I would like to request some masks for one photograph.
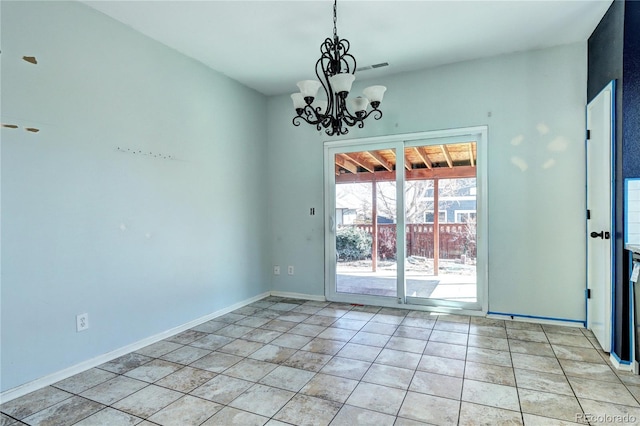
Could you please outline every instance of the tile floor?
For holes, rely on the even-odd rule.
[[[403,425],[508,425],[635,424],[640,423],[640,376],[613,371],[588,330],[464,316],[440,315],[424,312],[269,297],[159,342],[2,405],[0,425],[208,425]]]

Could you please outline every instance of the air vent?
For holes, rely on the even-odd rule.
[[[360,67],[355,70],[357,71],[364,71],[388,66],[390,65],[386,62],[382,62],[384,63],[381,63],[365,66]]]

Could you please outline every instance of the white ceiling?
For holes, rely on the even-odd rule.
[[[426,0],[402,1],[339,0],[338,5],[338,35],[351,41],[351,52],[356,58],[358,67],[387,62],[389,67],[358,72],[356,78],[365,79],[505,53],[535,49],[587,40],[613,0],[590,0],[430,1]],[[98,1],[84,0],[86,4],[146,35],[266,95],[297,92],[296,81],[315,78],[314,67],[319,55],[319,44],[333,33],[332,0],[272,1],[268,0],[134,1]]]

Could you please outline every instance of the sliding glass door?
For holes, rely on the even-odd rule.
[[[475,127],[471,133],[462,128],[457,135],[435,133],[410,135],[370,140],[325,143],[326,182],[325,191],[325,206],[327,214],[325,238],[326,255],[325,274],[326,297],[330,300],[388,306],[400,304],[430,305],[460,309],[483,309],[486,268],[486,242],[480,240],[486,227],[481,208],[485,203],[480,195],[486,193],[482,168],[478,163],[479,144],[486,143],[486,129]]]

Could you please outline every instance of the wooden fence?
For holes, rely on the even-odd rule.
[[[467,223],[444,223],[439,225],[439,259],[459,259],[463,254],[468,258],[476,258],[475,232],[469,232]],[[429,258],[434,258],[434,224],[411,224],[406,226],[407,256],[419,256]],[[396,251],[396,224],[378,224],[378,259],[395,259]],[[359,228],[363,229],[371,235],[373,231],[373,225],[353,225]]]

